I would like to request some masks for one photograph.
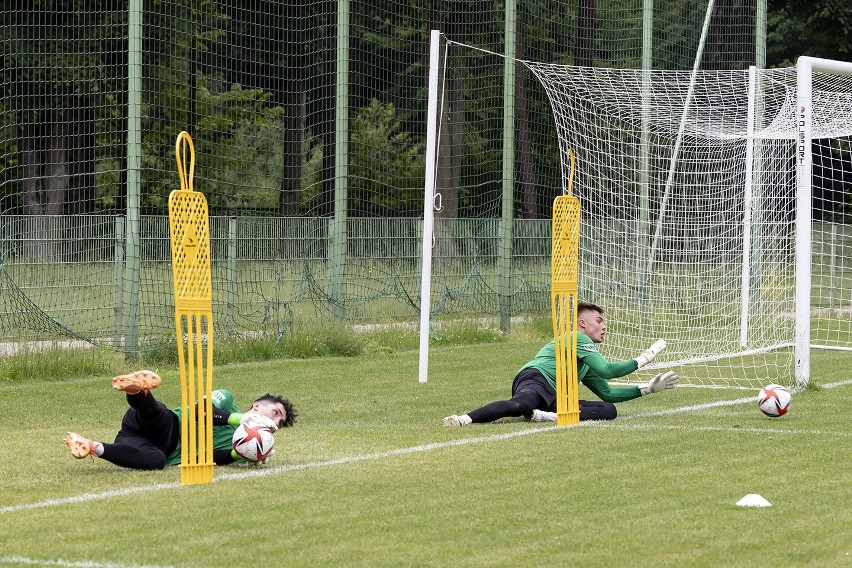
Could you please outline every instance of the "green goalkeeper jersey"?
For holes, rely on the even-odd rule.
[[[231,449],[233,436],[237,427],[228,425],[218,425],[213,427],[213,446],[215,450]],[[233,396],[230,391],[223,389],[212,391],[212,403],[214,407],[230,413],[235,413],[240,412],[233,400]],[[177,465],[181,463],[181,441],[179,440],[176,448],[167,459],[166,465]],[[176,408],[171,410],[181,419],[181,408]]]
[[[610,386],[607,380],[628,375],[637,370],[638,366],[636,360],[630,360],[619,362],[610,362],[599,353],[596,345],[585,333],[577,332],[577,348],[578,380],[587,387],[602,400],[608,402],[620,402],[641,397],[638,386]],[[556,368],[555,345],[553,340],[544,346],[530,362],[520,369],[534,368],[540,371],[552,388],[556,390]]]

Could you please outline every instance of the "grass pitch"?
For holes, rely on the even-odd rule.
[[[517,420],[452,429],[441,426],[441,417],[509,396],[512,374],[536,352],[540,342],[527,339],[433,349],[429,383],[417,383],[417,352],[220,365],[214,372],[215,386],[232,390],[240,406],[269,391],[289,397],[301,413],[295,428],[277,433],[275,461],[268,467],[217,466],[213,485],[181,487],[177,467],[158,472],[124,471],[102,460],[73,460],[61,440],[67,429],[110,442],[125,410],[124,397],[110,388],[110,376],[4,380],[0,385],[0,425],[5,451],[0,467],[0,566],[294,566],[510,566],[542,563],[559,566],[852,566],[849,448],[848,402],[852,389],[846,355],[815,350],[812,355],[815,387],[794,395],[791,413],[777,420],[761,416],[748,391],[682,388],[620,404],[617,421],[560,428]],[[159,368],[165,383],[154,393],[172,407],[179,401],[177,369]],[[743,508],[734,504],[747,493],[759,493],[773,504],[768,508]]]

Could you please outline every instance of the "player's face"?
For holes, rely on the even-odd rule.
[[[264,401],[255,401],[252,406],[252,410],[271,419],[280,427],[281,427],[286,419],[286,412],[284,406],[279,402]]]
[[[602,343],[606,330],[606,325],[602,314],[594,310],[586,310],[578,313],[578,329],[584,333],[595,343]]]

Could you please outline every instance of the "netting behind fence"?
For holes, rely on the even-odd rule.
[[[113,345],[136,325],[142,349],[152,342],[171,342],[173,309],[164,216],[169,192],[179,186],[173,154],[175,137],[182,129],[191,133],[197,147],[196,189],[206,194],[212,217],[216,325],[232,333],[286,333],[287,323],[303,317],[365,322],[417,321],[423,203],[427,46],[430,29],[440,29],[449,37],[498,53],[505,52],[509,28],[517,58],[606,67],[640,67],[643,41],[642,2],[597,1],[595,6],[578,0],[518,3],[517,13],[490,2],[241,1],[67,2],[36,0],[21,8],[0,8],[0,47],[3,57],[0,97],[0,245],[4,277],[25,301],[7,301],[0,336],[27,340],[72,334]],[[550,206],[561,189],[558,149],[550,106],[537,80],[518,64],[513,87],[515,125],[505,127],[506,65],[501,58],[479,51],[452,48],[447,55],[438,175],[443,207],[436,215],[434,315],[494,320],[501,308],[510,316],[548,312]],[[655,68],[687,68],[693,63],[707,3],[654,2],[652,63]],[[710,30],[705,66],[741,68],[755,60],[754,13],[751,3],[719,2]],[[498,302],[496,286],[500,221],[514,226],[507,301]],[[30,324],[27,310],[56,324]],[[514,154],[505,155],[507,136],[514,141]],[[507,178],[511,189],[508,207],[503,197]]]

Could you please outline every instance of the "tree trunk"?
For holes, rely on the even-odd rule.
[[[65,212],[70,215],[94,213],[96,202],[95,171],[95,148],[96,144],[95,129],[95,112],[91,99],[86,94],[76,97],[77,102],[70,112],[71,119],[67,123],[71,131],[68,137],[68,155],[69,181]]]
[[[457,71],[453,70],[453,57],[445,58],[443,51],[447,48],[442,45],[441,62],[446,62],[448,68],[438,75],[446,82],[438,87],[444,104],[438,108],[439,130],[435,183],[436,202],[440,207],[435,211],[434,236],[434,264],[439,264],[456,256],[455,229],[453,220],[459,217],[459,190],[462,183],[462,162],[464,147],[465,116],[464,84]],[[447,29],[447,35],[457,41],[463,41],[464,23],[462,17],[442,24],[433,25],[430,29]]]
[[[335,93],[336,55],[336,13],[329,13],[326,17],[326,35],[324,39],[325,53],[319,58],[328,62],[324,73],[322,69],[317,71],[315,75],[318,85],[315,98],[319,106],[316,126],[318,133],[322,140],[323,147],[320,201],[318,215],[325,217],[331,217],[334,213],[336,163],[335,159],[336,143],[335,105],[336,101]]]
[[[21,249],[19,256],[42,262],[56,262],[61,260],[61,243],[65,240],[60,230],[61,217],[64,213],[65,200],[69,184],[66,124],[61,110],[48,110],[39,114],[40,121],[21,127],[18,138],[19,160],[24,174],[23,185],[24,214],[30,216],[22,232],[25,244]]]
[[[301,212],[301,186],[305,122],[305,93],[296,86],[301,82],[297,79],[288,78],[287,83],[292,86],[285,91],[285,97],[284,138],[282,184],[280,199],[280,215],[285,216],[298,216]]]
[[[306,110],[305,77],[303,47],[305,41],[303,7],[302,1],[287,4],[286,10],[285,25],[296,28],[288,30],[288,36],[280,44],[285,52],[282,55],[283,67],[280,71],[282,79],[282,102],[284,109],[283,140],[283,166],[281,190],[279,201],[279,213],[283,216],[298,216],[301,212],[301,189],[302,169],[306,123]]]
[[[533,219],[538,217],[537,197],[534,181],[533,155],[530,142],[526,71],[524,65],[519,62],[516,65],[516,160],[515,174],[517,191],[520,193],[521,209],[520,217]],[[523,34],[518,34],[516,57],[520,59],[524,59],[523,40]]]

